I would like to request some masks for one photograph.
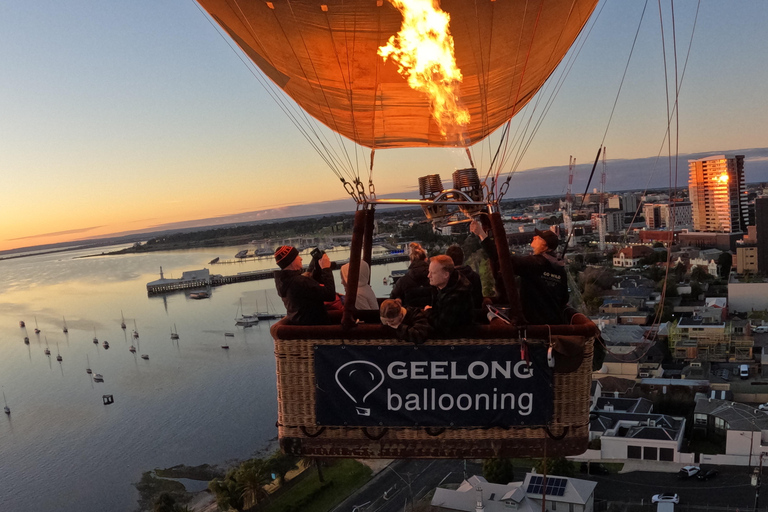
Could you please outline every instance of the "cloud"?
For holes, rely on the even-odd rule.
[[[89,227],[55,232],[27,236],[9,239],[6,239],[6,241],[11,241],[42,238],[82,233],[103,227],[103,225]]]

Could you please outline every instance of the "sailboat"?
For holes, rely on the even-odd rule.
[[[34,330],[35,334],[39,334],[41,332],[39,328],[38,329],[38,325],[37,320],[35,315],[35,328]]]
[[[22,320],[20,321],[19,322],[19,326],[22,328],[26,327],[25,326],[25,322]]]
[[[267,305],[267,310],[263,312],[257,312],[256,314],[259,320],[267,320],[283,318],[285,314],[273,312],[274,309],[265,289],[265,298]],[[258,308],[258,302],[257,304],[257,310]]]
[[[259,318],[257,313],[251,314],[244,314],[242,307],[242,299],[240,299],[240,305],[238,310],[240,315],[235,317],[236,325],[245,327],[249,327],[254,325],[258,323]]]
[[[61,362],[63,359],[61,355],[60,356],[59,345],[57,341],[57,358],[56,356],[57,361]]]
[[[132,344],[129,348],[129,350],[131,353],[135,353],[136,351],[135,345],[134,347]]]
[[[136,323],[135,319],[134,321],[134,328],[132,332],[133,339],[134,338],[139,338],[139,334],[137,330]]]
[[[47,337],[45,338],[46,344],[46,348],[44,350],[44,354],[49,356],[50,355],[50,351],[48,347]]]
[[[65,318],[63,316],[63,333],[68,333],[68,330]]]
[[[94,344],[98,344],[98,339],[96,335],[96,331],[95,326],[94,324],[94,335],[93,340],[92,340]]]
[[[87,360],[87,364],[86,373],[88,374],[92,374],[92,369],[91,371],[88,355],[86,355]]]
[[[121,309],[121,327],[124,331],[126,329],[126,325],[124,319],[123,311]]]
[[[221,348],[224,349],[229,349],[229,345],[228,345],[226,333],[225,334],[225,339],[224,344],[221,345]]]
[[[3,390],[4,404],[4,412],[8,415],[10,415],[10,409],[7,404],[7,400],[4,392]]]
[[[176,324],[174,324],[174,328],[171,332],[171,334],[170,336],[172,340],[178,340],[179,338],[176,327]]]

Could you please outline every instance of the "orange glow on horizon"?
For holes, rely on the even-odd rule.
[[[456,65],[453,39],[449,30],[450,16],[439,8],[434,0],[388,0],[404,15],[400,32],[389,39],[387,45],[380,47],[377,53],[386,61],[389,57],[398,64],[400,74],[407,79],[409,87],[417,91],[424,92],[430,100],[433,116],[443,136],[458,131],[470,121],[470,114],[460,103],[458,97],[458,88],[463,79],[461,71]]]

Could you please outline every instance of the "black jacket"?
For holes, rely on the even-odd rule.
[[[513,271],[520,277],[520,295],[523,312],[529,324],[539,325],[550,324],[566,324],[565,311],[569,297],[566,271],[563,262],[550,253],[545,253],[540,255],[518,256],[512,256]]]
[[[456,267],[457,271],[467,278],[471,286],[471,290],[473,306],[476,310],[482,308],[483,296],[482,283],[480,275],[467,265],[464,265]]]
[[[424,260],[417,260],[410,265],[407,273],[396,282],[390,296],[393,299],[400,299],[405,307],[413,307],[422,308],[428,305],[432,305],[433,288],[429,283],[428,273],[429,269],[429,264]]]
[[[427,311],[428,321],[438,336],[453,338],[465,334],[473,324],[474,320],[471,285],[467,279],[455,269],[450,276],[448,284],[442,289],[436,291],[433,307]]]
[[[409,307],[405,309],[407,312],[401,324],[396,329],[396,335],[398,339],[418,344],[423,343],[432,336],[432,328],[425,313],[421,309]]]
[[[295,325],[316,325],[327,324],[329,320],[324,303],[335,300],[336,296],[334,279],[331,269],[322,269],[319,273],[321,283],[302,274],[302,270],[281,270],[274,273],[276,287],[278,294],[282,299],[287,312],[286,322]]]

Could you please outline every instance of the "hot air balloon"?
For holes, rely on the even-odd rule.
[[[431,340],[415,349],[389,337],[376,318],[364,318],[354,308],[360,260],[371,261],[374,206],[391,201],[377,199],[371,182],[367,190],[359,179],[342,182],[357,204],[345,309],[341,324],[309,327],[273,324],[278,382],[278,424],[281,447],[287,452],[303,456],[410,457],[448,457],[452,458],[575,455],[586,450],[594,325],[585,317],[579,325],[528,326],[521,314],[498,204],[501,197],[480,181],[473,165],[454,174],[453,188],[443,189],[438,174],[420,178],[421,205],[429,218],[442,219],[454,205],[467,217],[479,211],[489,212],[514,321],[512,325],[481,325],[471,339]],[[367,149],[375,150],[411,147],[471,147],[505,124],[532,99],[560,63],[594,10],[597,0],[262,0],[197,0],[208,13],[272,83],[286,93],[302,110],[337,134]]]

